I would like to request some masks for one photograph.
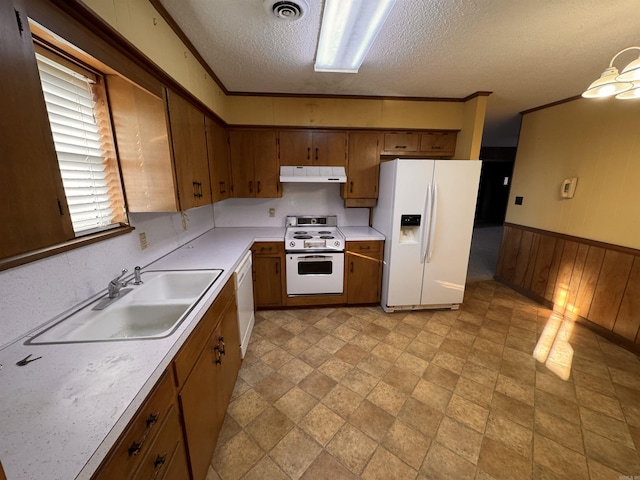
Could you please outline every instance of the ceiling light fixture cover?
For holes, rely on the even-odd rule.
[[[314,68],[316,72],[330,72],[357,73],[364,59],[396,1],[397,0],[326,0],[324,10]]]
[[[264,0],[264,6],[266,11],[272,14],[279,19],[289,21],[295,21],[301,19],[306,13],[309,7],[305,0]]]
[[[602,98],[614,96],[619,99],[625,99],[640,98],[640,61],[640,57],[630,63],[623,69],[622,74],[619,74],[618,69],[612,65],[619,55],[630,50],[640,50],[640,47],[633,46],[622,50],[613,57],[608,67],[597,80],[590,84],[586,91],[582,93],[582,97],[587,98]]]

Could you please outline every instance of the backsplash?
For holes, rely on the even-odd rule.
[[[0,272],[0,344],[1,348],[53,318],[101,291],[106,290],[108,282],[126,267],[131,274],[136,265],[144,266],[213,228],[213,209],[210,205],[187,211],[187,231],[183,230],[181,213],[146,213],[130,214],[131,225],[137,228],[133,232]],[[145,250],[140,250],[139,235],[143,231],[146,235],[148,246]]]
[[[245,227],[249,226],[270,227],[285,227],[285,217],[289,215],[338,215],[338,226],[369,226],[369,208],[344,208],[344,201],[340,196],[340,185],[328,183],[282,183],[283,193],[282,198],[268,199],[230,199],[214,204],[215,227]],[[269,208],[275,208],[275,217],[269,217]]]

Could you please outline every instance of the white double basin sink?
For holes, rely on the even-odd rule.
[[[65,317],[27,341],[26,344],[50,344],[101,341],[134,340],[165,338],[174,332],[188,315],[193,307],[216,281],[223,271],[218,269],[209,270],[165,271],[147,271],[142,273],[143,284],[126,286],[132,290],[100,310],[92,310],[104,297]]]

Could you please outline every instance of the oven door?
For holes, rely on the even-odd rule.
[[[308,295],[343,294],[344,262],[344,253],[306,252],[308,253],[286,253],[286,282],[288,295]]]

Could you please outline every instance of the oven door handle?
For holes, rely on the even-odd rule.
[[[333,255],[307,255],[303,256],[299,256],[297,259],[297,260],[318,259],[332,259],[333,257]]]

